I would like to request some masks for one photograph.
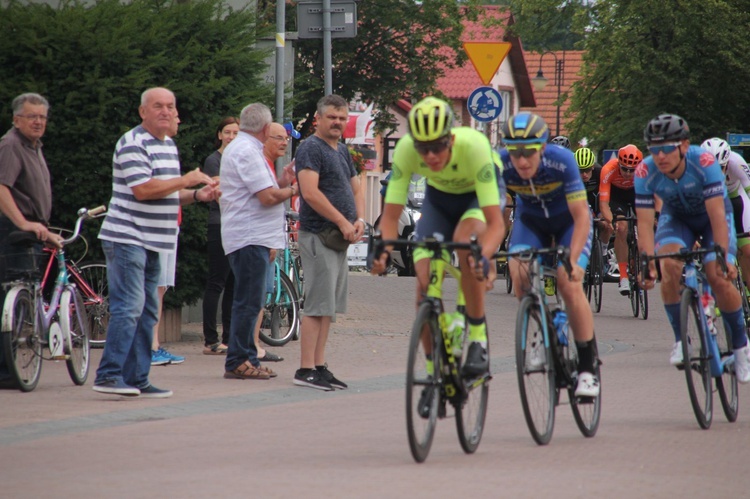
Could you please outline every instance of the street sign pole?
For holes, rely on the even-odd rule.
[[[324,62],[324,95],[330,95],[333,93],[332,88],[332,44],[331,21],[331,4],[330,0],[323,0],[323,40]]]

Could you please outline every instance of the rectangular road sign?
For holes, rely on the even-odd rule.
[[[730,133],[729,132],[727,141],[731,147],[745,147],[750,146],[750,134]]]

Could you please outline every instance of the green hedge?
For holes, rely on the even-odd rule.
[[[262,82],[268,53],[254,48],[256,39],[267,34],[256,30],[254,10],[233,11],[220,0],[200,0],[184,4],[165,0],[136,0],[125,5],[116,0],[104,0],[91,4],[68,2],[55,9],[45,4],[27,4],[11,0],[0,7],[0,123],[0,135],[10,128],[12,120],[10,103],[17,94],[36,91],[50,100],[50,118],[44,140],[44,151],[52,176],[54,225],[71,227],[77,208],[107,203],[111,195],[111,165],[115,142],[124,132],[140,123],[138,108],[141,92],[152,86],[166,86],[176,93],[181,125],[176,139],[184,173],[200,166],[214,148],[214,130],[222,116],[237,115],[245,104],[257,101],[273,106],[273,89]],[[192,205],[184,208],[178,253],[177,288],[166,295],[166,305],[174,308],[201,298],[206,274],[206,206]],[[91,224],[87,233],[93,259],[102,257],[96,238],[99,224]]]

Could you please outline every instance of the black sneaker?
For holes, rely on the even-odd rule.
[[[333,391],[334,389],[332,385],[321,377],[321,374],[315,369],[298,369],[295,374],[293,383],[296,385],[309,387],[325,391]]]
[[[489,361],[487,351],[479,342],[471,342],[469,346],[468,352],[466,357],[466,361],[461,372],[465,376],[479,376],[489,371]]]
[[[140,398],[167,398],[173,396],[173,391],[166,389],[160,389],[150,384],[144,388],[140,388]]]
[[[100,393],[108,394],[112,394],[124,396],[139,396],[141,392],[138,388],[127,384],[123,381],[118,379],[114,379],[94,383],[93,390]]]
[[[328,369],[327,364],[322,366],[316,366],[317,370],[321,376],[322,379],[330,384],[334,388],[343,389],[347,389],[348,385],[341,381],[336,378]]]

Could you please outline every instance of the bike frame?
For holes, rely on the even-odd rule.
[[[708,333],[708,326],[706,313],[699,314],[701,321],[701,333],[707,340],[710,350],[709,364],[712,377],[721,377],[724,372],[725,367],[734,362],[734,355],[729,356],[722,361],[717,342],[713,334]],[[696,294],[694,299],[699,300],[703,293],[707,292],[713,296],[713,293],[703,272],[698,270],[693,260],[685,262],[684,272],[685,274],[685,286],[690,289]],[[717,320],[713,306],[710,312],[713,320]],[[725,322],[724,327],[728,327]]]

